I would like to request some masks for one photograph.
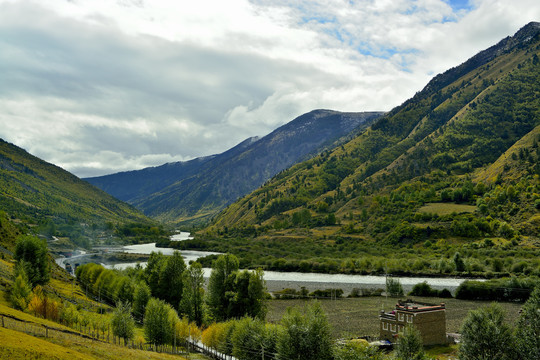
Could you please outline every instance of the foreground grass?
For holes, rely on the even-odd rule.
[[[66,359],[93,359],[93,357],[65,347],[51,343],[47,341],[16,331],[0,327],[0,359],[41,359],[45,358]]]
[[[347,298],[336,300],[321,300],[320,302],[327,315],[329,321],[333,329],[333,337],[338,338],[349,338],[361,336],[379,337],[379,320],[378,315],[381,309],[389,311],[393,308],[398,299],[381,297],[365,297],[363,298]],[[459,332],[460,327],[468,312],[490,303],[485,301],[469,301],[453,299],[413,297],[402,297],[402,299],[409,298],[419,301],[437,304],[441,302],[446,302],[446,326],[447,332]],[[271,322],[279,322],[288,307],[295,306],[303,307],[309,300],[270,300],[267,320]],[[506,321],[513,325],[519,316],[521,304],[513,303],[500,303],[506,312]]]
[[[65,359],[69,360],[74,359],[110,359],[119,360],[128,359],[132,360],[141,359],[186,359],[183,357],[131,349],[101,342],[88,340],[82,338],[74,340],[73,338],[66,339],[56,338],[50,338],[44,339],[32,336],[16,331],[0,327],[0,359]]]

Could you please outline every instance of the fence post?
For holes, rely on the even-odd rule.
[[[5,327],[4,322],[4,317],[2,314],[1,318],[2,322],[2,327]]]
[[[46,331],[46,338],[48,338],[48,327],[45,327]]]

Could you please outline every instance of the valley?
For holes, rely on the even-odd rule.
[[[24,358],[25,347],[32,356],[134,358],[162,358],[161,351],[192,357],[190,346],[201,343],[211,350],[242,359],[291,359],[299,344],[310,343],[301,356],[316,348],[311,359],[341,360],[394,358],[411,328],[394,330],[393,343],[357,345],[359,337],[374,340],[382,333],[381,310],[392,308],[397,301],[409,296],[415,323],[423,303],[430,313],[439,303],[445,314],[445,332],[462,334],[459,345],[451,341],[425,350],[438,359],[460,358],[469,345],[481,343],[473,335],[500,336],[496,343],[511,341],[525,360],[539,326],[540,280],[540,23],[531,22],[514,34],[434,78],[411,98],[388,112],[344,112],[316,109],[296,118],[261,138],[251,137],[221,154],[83,180],[5,141],[0,141],[0,314],[2,318],[0,348],[14,358]],[[419,343],[418,359],[424,359],[421,335],[412,333],[411,338]],[[49,331],[70,334],[71,339],[49,336]],[[4,317],[15,320],[17,325],[4,326]],[[394,346],[393,353],[379,351],[378,347]],[[354,357],[341,357],[351,347]]]

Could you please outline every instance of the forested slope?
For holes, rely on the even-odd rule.
[[[118,200],[57,166],[48,163],[30,154],[18,147],[0,139],[0,208],[11,216],[33,223],[40,221],[51,220],[58,222],[74,222],[97,223],[113,222],[124,223],[131,221],[137,221],[150,222],[147,218],[137,210],[129,205]]]
[[[303,247],[323,248],[318,253],[335,253],[337,244],[342,249],[341,258],[348,256],[361,244],[376,243],[403,247],[429,245],[442,240],[446,243],[478,245],[486,238],[495,243],[537,246],[540,236],[538,222],[540,199],[539,137],[537,128],[540,124],[540,23],[530,23],[514,36],[507,38],[461,65],[435,77],[423,90],[373,124],[369,129],[345,144],[282,172],[264,186],[230,206],[201,234],[201,238],[212,239],[215,235],[252,238],[251,244],[265,248],[264,242],[287,241],[291,250],[297,241]],[[223,241],[209,247],[232,250],[231,242]],[[194,246],[209,246],[203,243]]]

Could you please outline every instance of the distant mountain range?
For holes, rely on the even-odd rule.
[[[354,131],[359,132],[371,125],[383,112],[348,113],[326,110],[316,110],[299,117],[261,138],[249,138],[226,152],[185,162],[169,163],[161,166],[84,179],[116,197],[133,205],[149,216],[167,222],[201,222],[216,214],[227,205],[252,191],[281,171],[300,161],[315,155],[324,149],[333,147],[343,137]]]

